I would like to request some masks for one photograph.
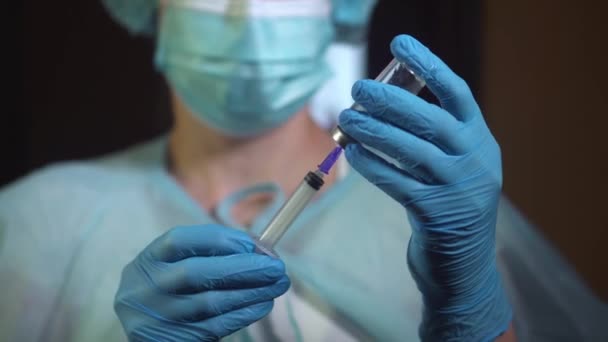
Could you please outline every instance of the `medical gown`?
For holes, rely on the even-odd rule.
[[[119,321],[113,310],[113,302],[122,269],[152,240],[172,227],[217,222],[217,215],[205,212],[177,183],[165,169],[166,139],[160,138],[119,153],[89,161],[61,163],[41,169],[6,187],[0,193],[0,272],[3,290],[0,305],[0,341],[126,341]],[[338,340],[405,341],[416,340],[421,313],[421,298],[406,265],[406,248],[411,231],[404,209],[352,170],[306,210],[276,247],[292,279],[291,299],[279,299],[269,317],[228,338],[237,341],[266,341],[301,337],[307,341]],[[500,270],[515,312],[514,322],[520,341],[607,341],[608,307],[591,294],[571,268],[504,198],[500,205],[497,232],[497,253]]]

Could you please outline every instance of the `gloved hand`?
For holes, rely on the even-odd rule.
[[[397,87],[367,80],[357,82],[352,89],[353,99],[366,109],[366,113],[346,109],[340,116],[340,126],[349,135],[361,143],[347,146],[346,156],[352,166],[370,181],[406,208],[413,230],[408,249],[408,266],[423,296],[425,307],[420,332],[422,340],[461,341],[481,341],[492,340],[506,330],[511,320],[511,309],[501,284],[495,258],[495,227],[502,180],[500,149],[485,123],[479,108],[466,83],[425,47],[409,36],[397,36],[391,44],[393,54],[427,82],[428,87],[441,102],[441,108]],[[368,146],[393,159],[390,163],[360,144]]]
[[[273,299],[285,293],[290,285],[283,262],[277,259],[254,253],[255,245],[247,234],[236,230],[214,225],[174,228],[151,243],[123,270],[120,286],[116,295],[114,308],[130,341],[215,341],[251,324],[267,315],[273,307]]]

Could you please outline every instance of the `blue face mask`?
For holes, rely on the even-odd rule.
[[[330,0],[290,0],[266,2],[262,0],[223,1],[189,0],[171,0],[165,9],[159,28],[156,63],[178,95],[195,115],[212,127],[227,134],[237,136],[248,136],[262,133],[282,124],[305,105],[330,74],[324,62],[324,54],[333,37]]]

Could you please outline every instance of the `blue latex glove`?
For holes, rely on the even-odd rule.
[[[346,150],[346,156],[352,166],[371,182],[400,203],[407,209],[413,231],[408,250],[408,266],[422,294],[425,306],[420,332],[422,340],[459,341],[482,341],[494,339],[507,329],[511,319],[511,309],[501,284],[495,257],[495,227],[502,180],[500,149],[485,123],[479,108],[466,83],[425,47],[409,36],[398,36],[392,42],[391,49],[397,59],[409,65],[413,71],[427,82],[428,87],[440,101],[441,107],[431,104],[408,92],[394,86],[367,80],[356,82],[352,91],[354,100],[365,108],[368,113],[346,110],[340,115],[340,125],[345,132],[361,143],[394,159],[389,163],[359,144],[349,145]]]
[[[151,243],[124,269],[119,289],[115,299],[115,310],[129,339],[133,341],[215,341],[251,324],[267,315],[273,307],[273,299],[285,293],[290,285],[283,262],[277,259],[254,253],[255,245],[247,234],[236,230],[214,225],[174,228]]]

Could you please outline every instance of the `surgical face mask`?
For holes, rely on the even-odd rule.
[[[156,65],[188,108],[208,125],[226,134],[237,136],[257,135],[280,125],[305,106],[317,89],[323,84],[330,74],[324,60],[324,54],[333,37],[330,0],[287,0],[277,1],[255,0],[168,0],[160,23],[156,56]]]

